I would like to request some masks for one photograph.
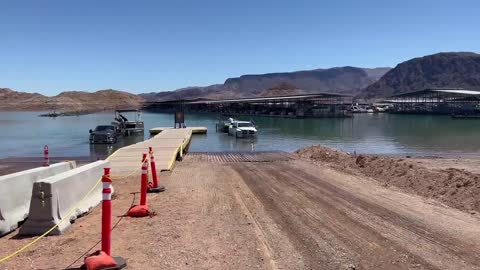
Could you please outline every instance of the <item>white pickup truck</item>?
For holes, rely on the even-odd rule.
[[[229,127],[228,131],[229,135],[235,136],[236,138],[240,138],[253,137],[257,136],[257,130],[255,126],[252,122],[246,121],[233,121]]]

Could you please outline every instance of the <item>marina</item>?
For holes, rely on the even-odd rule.
[[[480,58],[478,33],[480,1],[411,1],[197,1],[52,1],[9,1],[2,5],[1,79],[0,94],[0,270],[118,270],[122,269],[295,270],[388,270],[480,270]]]
[[[225,133],[215,131],[217,123],[223,118],[217,114],[186,113],[186,127],[191,127],[193,134],[198,130],[194,127],[206,127],[209,133],[191,137],[194,142],[190,147],[190,151],[263,151],[278,150],[291,152],[308,145],[321,144],[337,149],[349,152],[395,155],[430,156],[480,156],[480,144],[478,137],[480,125],[475,124],[479,119],[454,119],[448,115],[417,115],[384,113],[372,114],[365,113],[357,114],[352,118],[294,119],[249,116],[237,118],[246,121],[253,120],[259,128],[257,138],[236,140]],[[71,156],[88,157],[94,160],[108,156],[121,147],[141,142],[150,137],[150,129],[154,134],[157,127],[173,127],[173,117],[171,113],[158,113],[144,112],[145,133],[134,136],[125,137],[114,144],[90,144],[88,130],[96,126],[111,122],[112,112],[104,112],[74,117],[41,118],[37,116],[39,112],[5,112],[0,115],[0,121],[7,132],[0,133],[0,158],[23,157],[42,157],[43,146],[47,143],[53,156]],[[27,131],[35,130],[35,136]]]
[[[190,113],[201,112],[217,113],[230,116],[259,116],[289,118],[343,118],[352,116],[349,107],[352,102],[352,96],[327,93],[318,93],[316,94],[294,95],[235,99],[213,100],[181,100],[158,102],[148,102],[144,103],[143,108],[148,111],[165,112],[172,112],[180,109]]]
[[[391,112],[395,113],[414,114],[439,114],[457,116],[476,117],[480,116],[480,91],[459,88],[445,89],[438,88],[440,89],[427,89],[395,95],[384,100],[393,104]]]
[[[84,130],[77,151],[89,144],[90,159],[100,159],[38,180],[40,173],[48,170],[49,150],[57,154],[59,143],[44,148],[44,166],[3,177],[19,184],[2,198],[6,201],[0,208],[7,215],[2,227],[0,243],[25,236],[41,235],[29,244],[27,240],[0,248],[0,254],[8,254],[4,260],[16,255],[20,261],[38,256],[44,256],[66,265],[78,265],[78,260],[67,256],[48,255],[44,251],[58,247],[69,250],[69,254],[79,253],[99,236],[87,228],[98,227],[101,201],[102,239],[110,241],[112,210],[105,202],[112,201],[115,206],[116,226],[121,222],[124,229],[116,229],[116,252],[127,258],[118,261],[136,269],[144,266],[146,261],[137,257],[169,242],[165,237],[173,237],[172,242],[184,241],[181,246],[168,248],[177,251],[189,246],[189,254],[210,259],[204,266],[216,261],[216,251],[205,250],[205,235],[212,241],[207,244],[235,254],[233,261],[249,268],[252,257],[255,265],[263,265],[275,255],[275,264],[287,269],[306,268],[318,269],[326,265],[319,258],[337,256],[322,249],[322,255],[317,254],[319,245],[336,245],[345,250],[355,245],[354,254],[362,255],[356,263],[363,266],[386,268],[401,254],[411,254],[404,263],[411,264],[424,259],[436,267],[463,265],[465,269],[474,269],[479,265],[474,251],[479,245],[461,246],[465,239],[479,239],[476,232],[450,233],[441,221],[447,221],[448,226],[479,229],[478,222],[470,217],[478,211],[477,184],[471,182],[479,162],[478,126],[471,125],[473,119],[455,119],[448,115],[417,115],[381,113],[383,106],[370,106],[353,117],[290,118],[255,116],[239,116],[226,118],[222,113],[148,113],[131,121],[117,111],[116,120],[109,125],[98,125],[90,134],[90,140]],[[78,116],[74,124],[106,123],[108,112],[88,116]],[[336,239],[350,239],[339,243],[334,240],[303,242],[300,246],[292,245],[287,239],[314,239],[326,231]],[[168,268],[177,268],[181,252],[173,252]],[[428,229],[417,230],[415,223],[423,220],[429,219]],[[327,260],[332,270],[349,262]],[[363,259],[376,252],[382,253],[382,260]],[[34,253],[12,253],[12,248],[21,251],[24,244]],[[421,250],[411,248],[412,239],[423,244]],[[75,247],[66,246],[66,236],[76,241]],[[439,206],[425,201],[437,199],[447,206]],[[420,212],[403,216],[409,209],[424,209]],[[239,254],[237,246],[248,247],[249,252]],[[64,161],[52,166],[66,166],[76,161]],[[239,222],[248,224],[239,229],[230,225]],[[161,261],[152,261],[148,265],[157,269]],[[268,245],[269,254],[262,251],[260,245]],[[295,254],[294,258],[282,256],[283,252]],[[346,231],[337,231],[340,220]],[[139,206],[134,204],[140,187]],[[391,227],[403,237],[389,233]],[[453,247],[460,247],[460,254],[451,251]],[[161,240],[146,236],[161,234]],[[149,222],[139,219],[132,217],[149,217]],[[9,260],[7,264],[17,264],[18,260]],[[93,141],[101,135],[100,145]],[[3,180],[1,191],[9,184]],[[394,253],[390,250],[392,245],[398,246]],[[58,236],[43,239],[46,234]],[[435,241],[422,241],[427,236]],[[31,205],[21,209],[16,205]],[[41,240],[43,245],[32,245]],[[133,111],[139,117],[141,111]],[[423,191],[427,184],[429,192]],[[380,223],[370,221],[383,219]],[[41,265],[50,266],[50,261]],[[71,150],[68,144],[61,144]]]

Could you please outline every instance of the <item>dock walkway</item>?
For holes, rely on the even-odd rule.
[[[192,134],[206,134],[207,132],[207,128],[205,127],[188,127],[188,129],[192,130]],[[173,128],[165,127],[157,127],[149,130],[150,134],[153,135],[158,134],[168,129],[172,129]]]
[[[169,128],[156,128],[162,131],[150,139],[128,146],[122,148],[116,151],[109,159],[111,164],[112,174],[116,175],[133,171],[140,168],[141,164],[142,153],[148,153],[148,148],[152,146],[154,153],[155,161],[157,170],[160,171],[171,170],[178,155],[182,156],[184,149],[188,148],[193,132],[193,128],[187,128],[177,129]]]

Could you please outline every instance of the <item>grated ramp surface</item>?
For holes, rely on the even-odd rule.
[[[184,158],[184,162],[208,162],[219,163],[242,162],[264,162],[285,161],[292,160],[293,156],[289,153],[280,151],[267,151],[245,152],[230,152],[189,152]]]

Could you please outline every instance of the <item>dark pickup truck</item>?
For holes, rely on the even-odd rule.
[[[117,142],[118,135],[118,131],[115,125],[98,125],[94,130],[90,130],[90,143],[93,144],[100,143],[104,143],[113,144]]]

